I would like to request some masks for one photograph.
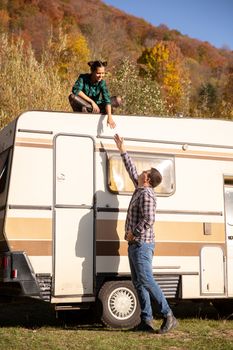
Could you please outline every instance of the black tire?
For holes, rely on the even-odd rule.
[[[136,292],[131,281],[111,281],[105,283],[102,287],[99,293],[99,299],[102,304],[102,312],[101,319],[104,324],[109,327],[114,328],[133,328],[140,323],[140,307],[136,293]]]

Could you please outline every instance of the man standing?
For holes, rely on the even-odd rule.
[[[162,177],[158,170],[154,168],[144,171],[140,174],[138,174],[135,166],[127,152],[125,147],[123,138],[116,134],[114,139],[118,148],[127,171],[135,186],[135,190],[132,196],[127,213],[125,228],[125,238],[128,242],[128,254],[132,281],[137,292],[139,301],[141,308],[141,322],[137,329],[139,330],[153,332],[154,330],[152,323],[153,317],[150,297],[158,302],[159,310],[165,319],[157,333],[161,334],[166,333],[177,326],[177,321],[172,312],[162,291],[157,283],[154,279],[152,269],[152,261],[154,253],[155,242],[155,238],[153,226],[155,221],[156,201],[155,193],[153,189],[161,183]]]

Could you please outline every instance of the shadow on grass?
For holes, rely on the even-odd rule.
[[[9,301],[0,301],[0,327],[9,327],[20,326],[32,328],[35,328],[43,326],[50,326],[59,325],[59,321],[56,319],[56,315],[50,304],[31,299],[19,298],[21,299],[17,299]]]
[[[50,303],[48,303],[36,300],[23,298],[23,299],[14,300],[11,302],[0,302],[0,327],[14,327],[39,328],[48,326],[62,328],[75,328],[103,330],[103,326],[99,320],[98,314],[97,310],[93,307],[89,310],[69,311],[59,313],[59,318]],[[175,316],[179,319],[191,318],[214,319],[219,319],[219,315],[215,308],[208,302],[197,302],[183,301],[176,304],[171,304]],[[159,316],[155,316],[156,318],[160,318]]]
[[[35,329],[42,327],[56,327],[60,328],[73,327],[79,327],[92,326],[92,328],[101,328],[103,327],[102,323],[98,320],[97,314],[93,308],[89,310],[71,311],[63,311],[58,314],[50,303],[28,298],[19,298],[11,300],[11,301],[0,299],[0,327],[22,327]]]
[[[192,318],[207,319],[212,319],[214,320],[219,319],[219,315],[215,307],[208,301],[182,301],[174,305],[170,304],[176,317],[180,319]]]

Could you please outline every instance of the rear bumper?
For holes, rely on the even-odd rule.
[[[11,252],[7,251],[9,252],[0,253],[0,294],[5,294],[9,295],[9,293],[25,296],[41,297],[40,287],[39,286],[35,274],[28,258],[25,252]]]

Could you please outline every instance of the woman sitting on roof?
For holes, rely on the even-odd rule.
[[[78,112],[91,113],[100,113],[108,115],[107,123],[111,128],[115,128],[116,125],[112,117],[112,107],[117,107],[121,105],[121,98],[118,96],[110,97],[110,95],[105,80],[103,79],[105,75],[105,67],[107,66],[107,62],[97,61],[92,61],[88,62],[92,73],[80,74],[72,89],[72,92],[69,97],[69,101],[74,112]]]

